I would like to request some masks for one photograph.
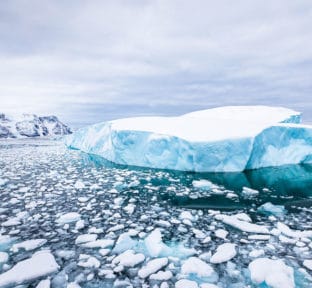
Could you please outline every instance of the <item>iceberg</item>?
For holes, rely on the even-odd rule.
[[[70,148],[101,156],[106,159],[117,164],[164,169],[200,172],[235,172],[258,168],[291,164],[312,163],[312,126],[301,124],[301,113],[289,109],[280,107],[258,106],[228,106],[193,112],[175,117],[139,117],[119,119],[96,124],[82,128],[66,138],[66,145]]]

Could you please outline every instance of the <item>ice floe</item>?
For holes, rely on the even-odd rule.
[[[162,258],[158,258],[151,260],[144,266],[138,271],[138,276],[141,278],[145,278],[158,271],[164,267],[168,264],[168,258],[164,257]]]
[[[223,215],[219,214],[221,215],[216,215],[216,219],[221,221],[226,224],[242,231],[251,233],[268,234],[270,233],[268,229],[264,226],[262,226],[245,221],[241,220],[234,215],[230,216],[226,215]]]
[[[39,251],[34,254],[31,258],[21,261],[15,265],[9,270],[1,274],[0,275],[0,287],[5,287],[5,286],[22,284],[40,277],[48,275],[55,272],[59,269],[59,265],[57,264],[53,255],[48,251]]]
[[[215,254],[213,254],[210,260],[211,263],[216,264],[229,261],[230,260],[235,257],[237,253],[236,251],[235,244],[229,243],[225,243],[219,246],[218,247]]]
[[[294,276],[294,269],[288,266],[281,260],[274,260],[267,258],[259,258],[254,260],[250,263],[248,267],[250,272],[251,280],[256,284],[260,284],[264,283],[273,288],[278,288],[285,287],[290,288],[295,287]]]
[[[60,216],[57,220],[58,223],[61,224],[66,224],[74,222],[78,222],[76,221],[80,220],[81,215],[79,213],[75,212],[71,212],[64,214]]]

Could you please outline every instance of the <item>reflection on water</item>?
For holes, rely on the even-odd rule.
[[[279,167],[265,168],[235,173],[198,173],[174,171],[166,171],[169,175],[169,178],[178,179],[180,183],[191,188],[194,180],[206,179],[219,186],[236,193],[238,197],[233,199],[229,199],[224,195],[218,195],[211,193],[203,193],[203,195],[195,198],[187,195],[179,196],[175,194],[165,193],[160,189],[159,195],[160,199],[170,200],[172,205],[198,209],[204,208],[226,210],[233,210],[252,206],[258,206],[266,202],[270,202],[274,204],[283,204],[288,209],[295,207],[312,207],[312,192],[312,165],[288,165]],[[140,171],[165,171],[147,168],[130,167],[123,165],[116,165],[98,156],[94,155],[84,154],[84,160],[86,165],[95,165],[96,167],[103,166],[109,168],[128,169]],[[242,194],[242,187],[249,187],[260,192],[257,197],[247,198]],[[153,185],[161,187],[168,186],[168,176],[166,178],[153,182]]]

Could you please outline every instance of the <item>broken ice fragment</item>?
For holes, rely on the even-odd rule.
[[[280,287],[295,288],[294,275],[294,269],[288,266],[281,260],[274,260],[267,258],[259,258],[254,260],[250,263],[248,267],[249,269],[252,282],[258,285],[264,283],[273,288],[282,288]]]
[[[145,278],[152,274],[153,274],[168,264],[168,258],[157,258],[152,260],[151,260],[143,267],[139,270],[138,274],[140,278]]]
[[[230,260],[236,256],[236,253],[235,244],[229,243],[225,243],[219,246],[218,247],[216,253],[211,256],[210,262],[216,264],[229,261]]]
[[[22,284],[26,282],[34,280],[40,277],[48,275],[55,272],[59,269],[59,265],[56,262],[53,255],[48,251],[39,251],[34,254],[31,258],[21,261],[15,265],[9,270],[0,275],[0,287],[5,287],[5,286]]]
[[[66,224],[78,221],[79,219],[80,221],[80,217],[81,217],[79,213],[75,212],[70,212],[65,214],[64,214],[59,217],[56,221],[60,224]]]

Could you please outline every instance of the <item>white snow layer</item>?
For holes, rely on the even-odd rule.
[[[281,260],[272,260],[268,258],[258,258],[251,262],[248,267],[250,271],[251,279],[255,284],[259,284],[264,283],[273,288],[278,288],[285,287],[290,288],[295,287],[294,277],[294,273],[293,268],[288,266]]]
[[[199,277],[212,277],[215,273],[214,269],[211,266],[200,259],[196,257],[190,257],[184,262],[181,268],[181,273],[186,275],[191,274],[195,274]]]
[[[216,253],[212,255],[211,259],[210,260],[211,263],[216,264],[226,262],[230,260],[236,256],[236,253],[235,244],[229,243],[225,243],[218,246]]]
[[[203,172],[207,171],[216,172],[242,171],[246,169],[251,169],[288,164],[312,162],[312,126],[298,124],[301,120],[300,113],[286,108],[261,106],[229,106],[194,112],[177,117],[141,117],[120,119],[97,124],[80,129],[66,139],[67,147],[79,149],[85,152],[99,155],[114,163],[156,168]]]
[[[55,260],[54,256],[50,252],[46,250],[47,251],[40,251],[36,253],[30,258],[22,261],[18,263],[9,270],[0,275],[0,287],[10,286],[15,285],[21,284],[29,281],[34,280],[40,277],[45,276],[57,271],[59,267]]]

